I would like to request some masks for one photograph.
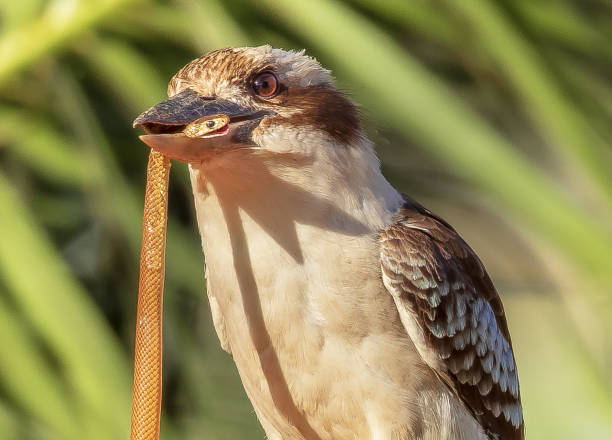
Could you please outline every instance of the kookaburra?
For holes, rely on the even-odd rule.
[[[383,176],[372,145],[361,129],[357,106],[334,86],[330,72],[304,53],[263,47],[214,50],[186,65],[172,78],[168,90],[169,98],[138,117],[134,123],[148,133],[140,138],[153,148],[174,159],[188,162],[206,265],[207,291],[215,327],[222,347],[232,355],[247,394],[269,439],[347,440],[460,439],[524,439],[517,369],[502,303],[479,258],[448,223],[393,188]],[[187,136],[184,131],[191,122],[215,115],[229,115],[229,123],[203,136]]]

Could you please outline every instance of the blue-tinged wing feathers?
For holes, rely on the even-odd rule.
[[[417,347],[426,361],[461,399],[492,438],[519,440],[525,438],[517,372],[509,334],[501,301],[480,260],[449,224],[409,199],[397,214],[394,223],[380,233],[382,277],[385,285],[394,298],[400,311],[418,325],[412,326],[422,332],[423,346]]]

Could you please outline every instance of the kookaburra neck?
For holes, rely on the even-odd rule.
[[[312,145],[298,147],[289,145],[267,148],[257,151],[239,149],[190,165],[196,206],[206,202],[207,198],[212,197],[225,206],[234,205],[246,214],[261,219],[269,215],[271,224],[278,226],[281,221],[317,225],[324,230],[353,235],[365,235],[387,226],[403,203],[402,197],[386,180],[380,172],[379,164],[369,144],[363,137],[357,145],[343,145],[314,130],[307,139]],[[314,148],[307,156],[301,153],[298,148]]]
[[[170,157],[189,162],[198,223],[206,262],[207,292],[216,329],[223,347],[232,354],[248,395],[269,439],[321,440],[370,439],[424,440],[485,439],[523,440],[523,424],[517,370],[501,301],[480,260],[449,224],[410,199],[404,199],[383,177],[373,148],[363,134],[355,105],[334,86],[330,72],[305,54],[264,47],[225,49],[207,54],[183,67],[169,83],[169,99],[139,116],[133,125],[145,128],[144,142]],[[201,136],[185,135],[186,128],[218,116],[223,126]]]

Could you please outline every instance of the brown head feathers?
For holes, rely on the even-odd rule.
[[[344,144],[351,144],[357,140],[361,132],[361,127],[357,107],[345,94],[335,88],[330,72],[322,67],[314,58],[306,56],[303,51],[298,52],[273,49],[269,45],[252,48],[226,48],[210,52],[184,66],[171,80],[168,90],[169,97],[190,87],[205,96],[221,97],[275,112],[276,116],[266,118],[265,125],[289,125],[293,128],[303,127],[322,131],[335,141]],[[271,97],[264,98],[257,95],[253,88],[253,78],[263,72],[271,72],[277,77],[279,84],[279,91]]]

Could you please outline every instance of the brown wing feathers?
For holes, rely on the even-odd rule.
[[[380,234],[382,276],[391,293],[400,298],[398,308],[403,303],[423,331],[428,350],[432,350],[442,362],[430,367],[437,369],[442,364],[446,371],[437,371],[446,380],[493,438],[508,439],[523,439],[523,424],[517,373],[509,335],[501,301],[481,262],[470,248],[448,224],[414,202],[409,201],[397,215],[394,223]],[[420,353],[425,360],[431,353]]]

